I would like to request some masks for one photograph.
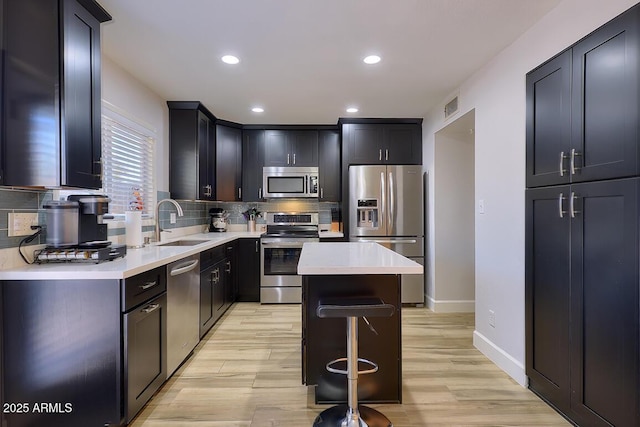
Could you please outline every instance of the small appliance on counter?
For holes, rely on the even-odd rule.
[[[227,223],[228,213],[224,209],[220,208],[211,208],[209,211],[210,218],[209,231],[212,232],[225,232],[227,227]]]
[[[46,248],[34,252],[35,263],[54,262],[100,262],[115,259],[126,255],[126,245],[113,245],[107,238],[107,225],[103,223],[103,215],[107,212],[110,199],[103,195],[69,195],[67,201],[49,201],[42,206],[46,211],[46,223],[47,227]]]

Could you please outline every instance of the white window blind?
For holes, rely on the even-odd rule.
[[[143,215],[152,215],[155,207],[154,161],[155,131],[148,126],[130,118],[109,103],[103,102],[102,117],[102,136],[103,190],[110,197],[109,212],[115,214],[123,214],[127,210],[142,210]]]

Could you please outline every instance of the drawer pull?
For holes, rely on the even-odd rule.
[[[160,307],[160,304],[156,304],[151,304],[148,306],[142,309],[141,312],[148,314],[156,310]]]
[[[159,283],[156,281],[152,281],[154,282],[145,282],[145,284],[144,285],[140,285],[139,288],[142,290],[146,290],[151,288],[157,285]]]

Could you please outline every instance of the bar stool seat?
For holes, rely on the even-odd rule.
[[[358,406],[357,385],[358,375],[377,372],[379,366],[374,362],[358,357],[358,318],[362,317],[373,332],[378,334],[368,321],[366,317],[391,317],[395,311],[395,306],[383,302],[379,297],[346,297],[344,298],[329,298],[321,300],[316,309],[316,315],[320,318],[337,318],[342,317],[347,319],[347,357],[336,359],[327,363],[326,368],[329,372],[346,374],[348,381],[348,403],[331,407],[325,410],[316,417],[313,427],[394,427],[389,419],[377,410],[364,406]],[[347,361],[347,370],[336,369],[331,365]],[[370,365],[371,369],[358,371],[358,362]]]

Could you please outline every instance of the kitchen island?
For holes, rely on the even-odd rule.
[[[346,356],[346,320],[338,318],[319,318],[316,313],[317,304],[324,298],[378,297],[388,304],[395,305],[396,311],[391,317],[368,319],[378,335],[369,330],[364,322],[360,321],[359,346],[359,356],[376,362],[380,368],[378,372],[360,377],[358,383],[358,391],[360,402],[402,403],[401,332],[401,274],[420,274],[424,271],[421,265],[376,243],[339,242],[335,243],[305,243],[298,264],[298,274],[302,276],[302,383],[315,387],[316,403],[330,403],[345,402],[347,398],[346,376],[325,371],[326,362]]]

